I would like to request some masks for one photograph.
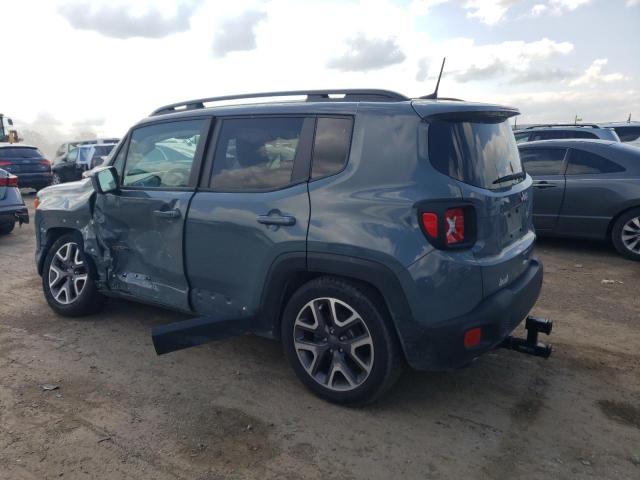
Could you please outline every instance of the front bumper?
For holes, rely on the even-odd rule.
[[[464,315],[435,324],[421,330],[420,334],[409,339],[405,338],[403,344],[408,363],[417,370],[450,370],[464,366],[475,358],[499,345],[525,319],[537,300],[541,290],[543,274],[542,263],[535,257],[530,260],[529,266],[522,275],[508,286],[489,296],[470,312]],[[465,332],[473,328],[481,328],[481,342],[468,350],[464,345]]]

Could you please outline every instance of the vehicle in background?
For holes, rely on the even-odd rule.
[[[531,126],[513,131],[518,144],[531,141],[555,139],[598,139],[618,142],[620,141],[614,129],[602,127],[596,124],[550,124],[546,125],[539,125]]]
[[[112,143],[109,144],[81,145],[73,149],[66,155],[57,160],[52,167],[52,184],[58,184],[82,179],[83,173],[103,163],[117,144]]]
[[[632,145],[640,147],[640,122],[633,122],[629,121],[627,122],[612,122],[599,124],[602,126],[608,128],[613,128],[616,132],[621,142],[628,143]]]
[[[611,241],[620,254],[633,260],[640,260],[640,150],[624,143],[596,140],[548,140],[526,143],[519,146],[521,159],[528,174],[533,177],[534,196],[533,217],[537,234]]]
[[[18,177],[0,168],[0,234],[8,234],[14,229],[16,222],[23,223],[29,223],[29,217],[27,208],[22,199],[20,191],[18,188]]]
[[[19,142],[20,140],[18,136],[18,133],[13,126],[13,122],[12,119],[7,117],[0,113],[0,143],[4,142],[13,144]]]
[[[20,143],[21,144],[0,143],[0,167],[10,173],[18,177],[18,188],[32,188],[37,191],[51,184],[52,177],[50,161],[46,159],[40,150],[36,147]]]
[[[360,404],[374,400],[393,384],[405,362],[419,370],[445,370],[461,367],[500,345],[537,356],[549,356],[550,348],[537,343],[537,331],[551,332],[550,324],[527,316],[538,298],[542,283],[542,265],[533,255],[535,237],[531,213],[531,178],[524,173],[508,119],[519,113],[514,108],[426,97],[417,100],[382,90],[322,91],[257,94],[196,100],[162,107],[133,127],[113,155],[110,165],[92,170],[88,179],[40,191],[36,215],[36,259],[45,297],[53,310],[68,317],[96,312],[106,295],[127,297],[202,316],[160,327],[152,336],[158,354],[234,335],[252,333],[280,339],[293,369],[303,383],[321,397],[342,404]],[[204,107],[219,100],[304,96],[303,101]],[[531,336],[526,340],[509,336],[524,319]]]
[[[103,138],[99,139],[95,139],[70,142],[66,142],[60,145],[55,154],[54,163],[69,154],[72,149],[82,145],[89,145],[112,144],[116,144],[121,140],[118,138]]]

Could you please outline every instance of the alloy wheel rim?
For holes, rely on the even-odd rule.
[[[640,216],[633,218],[626,222],[622,229],[621,238],[623,243],[628,250],[636,254],[640,254]]]
[[[60,184],[60,179],[58,175],[56,174],[54,174],[52,180],[52,184]]]
[[[77,243],[71,242],[62,245],[56,252],[53,257],[49,268],[48,277],[49,288],[54,299],[60,304],[67,305],[75,302],[84,289],[88,279],[88,272]]]
[[[343,301],[330,297],[312,299],[299,312],[294,323],[294,346],[299,361],[309,376],[322,386],[334,391],[350,391],[362,385],[370,374],[374,359],[374,351],[373,340],[366,324],[356,310]]]

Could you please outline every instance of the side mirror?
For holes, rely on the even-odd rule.
[[[101,168],[94,171],[90,172],[91,179],[94,190],[98,193],[106,193],[117,192],[119,189],[119,182],[118,173],[115,167],[111,166]]]

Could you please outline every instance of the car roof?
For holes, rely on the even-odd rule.
[[[537,140],[518,144],[518,148],[547,146],[564,147],[592,145],[618,145],[622,142],[617,142],[609,140],[595,139],[584,139],[581,138],[577,139],[557,139]]]
[[[412,110],[420,116],[452,112],[497,110],[511,112],[515,114],[520,113],[514,108],[496,105],[466,102],[457,99],[439,98],[409,98],[397,93],[384,90],[342,90],[347,94],[342,98],[328,97],[341,91],[318,91],[274,92],[262,94],[253,94],[193,100],[172,104],[156,109],[150,116],[139,121],[136,125],[141,125],[166,120],[215,116],[293,114],[308,115],[355,114],[361,107],[384,108],[392,112]],[[288,100],[266,101],[261,99],[248,104],[246,100],[253,100],[264,97],[273,98],[293,96],[301,97],[306,96],[307,100]],[[209,107],[208,103],[217,103]],[[237,103],[240,99],[244,103]],[[415,111],[419,107],[420,113]],[[232,105],[227,102],[234,101]]]
[[[17,143],[19,144],[14,143],[4,142],[0,142],[0,148],[5,148],[3,147],[12,148],[39,148],[35,146],[22,143]]]

